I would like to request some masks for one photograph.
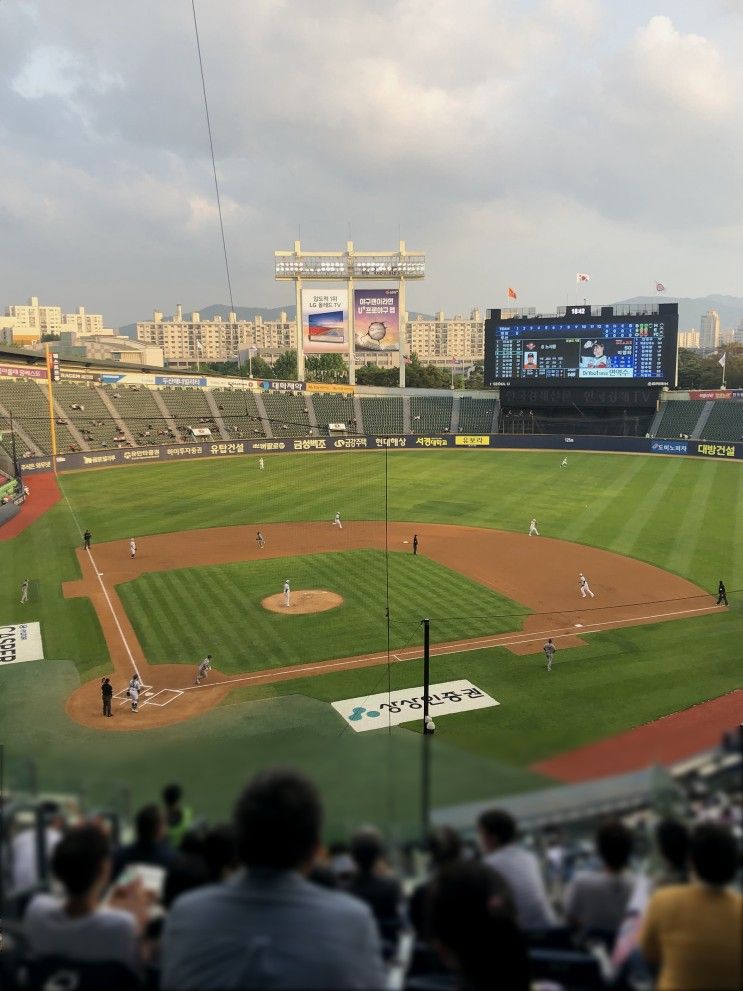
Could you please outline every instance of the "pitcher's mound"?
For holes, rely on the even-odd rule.
[[[291,590],[291,606],[285,606],[283,593],[272,595],[263,599],[261,605],[268,610],[279,613],[292,614],[309,614],[327,611],[338,607],[344,602],[343,598],[335,593],[324,590]]]

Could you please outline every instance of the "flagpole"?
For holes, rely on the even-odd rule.
[[[725,381],[726,371],[726,356],[727,352],[723,352],[723,355],[719,362],[722,367],[722,378],[721,389],[725,391],[726,385]]]

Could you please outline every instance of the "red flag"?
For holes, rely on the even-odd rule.
[[[411,358],[404,356],[404,364],[407,365],[411,364],[412,362]]]
[[[517,293],[513,288],[509,287],[508,286],[507,294],[509,299],[517,300],[518,296],[517,297]]]
[[[660,293],[664,292],[666,291],[666,287],[660,282],[656,282],[656,291]]]

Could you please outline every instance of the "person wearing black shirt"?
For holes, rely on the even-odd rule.
[[[418,542],[418,538],[417,534],[414,534],[413,543],[413,554],[417,556]]]
[[[719,580],[718,591],[717,605],[723,604],[728,607],[728,601],[726,593],[726,589],[724,584],[722,580]]]
[[[108,717],[112,716],[111,706],[113,693],[113,688],[108,677],[102,678],[101,687],[103,710],[103,715]]]
[[[90,549],[92,537],[92,535],[90,531],[86,529],[85,533],[83,534],[84,540],[84,549]]]

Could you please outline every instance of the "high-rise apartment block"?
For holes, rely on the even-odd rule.
[[[40,305],[38,297],[31,297],[27,304],[16,304],[8,306],[6,310],[6,317],[13,321],[13,341],[15,345],[25,346],[35,344],[45,335],[57,335],[66,330],[73,331],[82,336],[103,333],[103,315],[87,313],[84,307],[79,307],[76,313],[63,314],[61,307]]]
[[[720,318],[716,311],[711,309],[701,317],[700,334],[700,346],[702,350],[710,351],[716,349],[720,343]]]

